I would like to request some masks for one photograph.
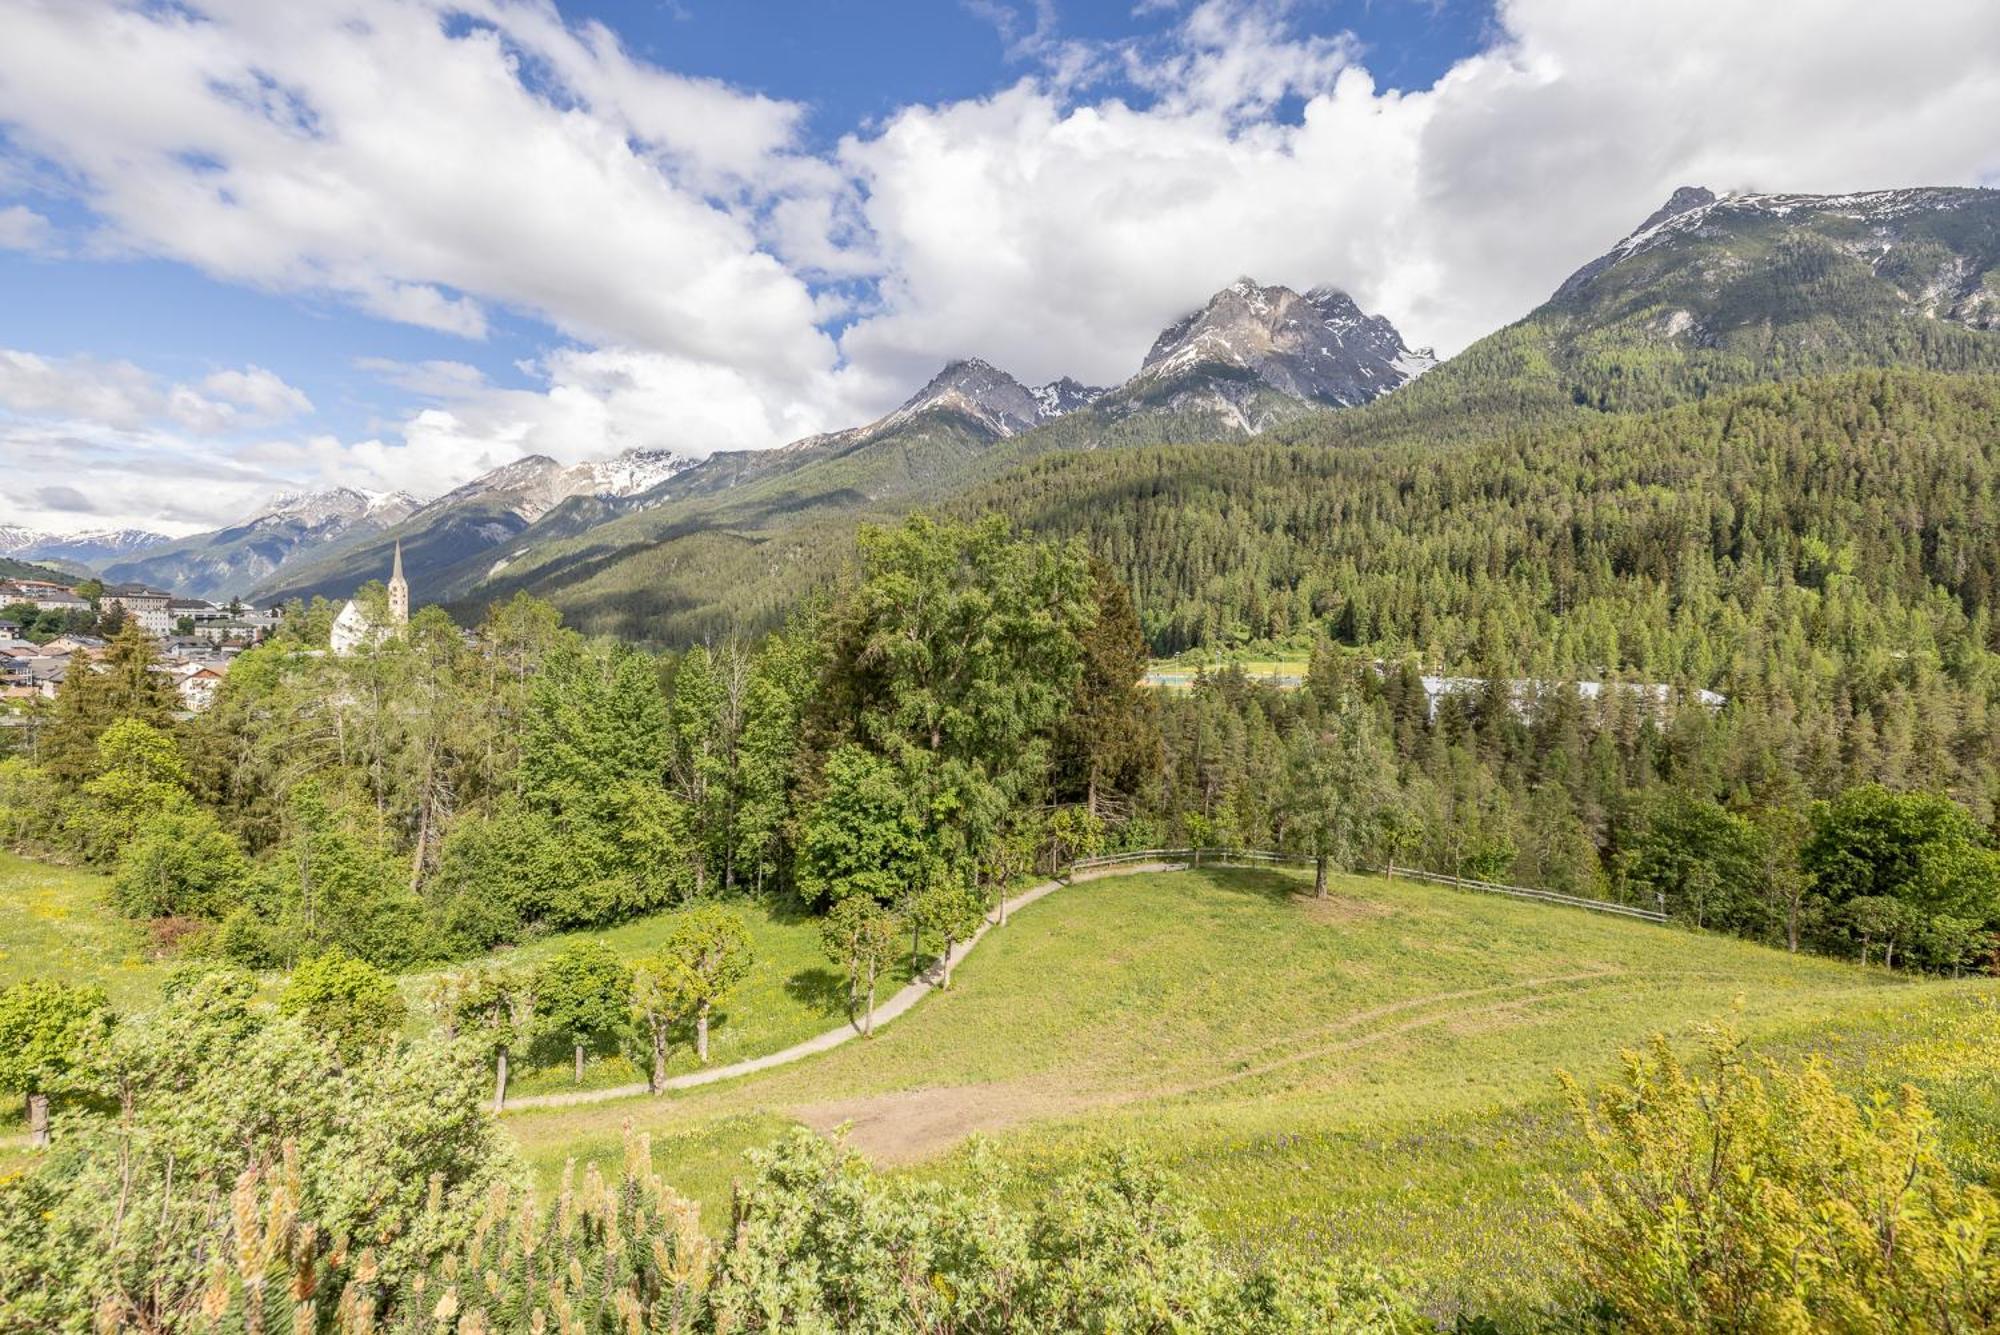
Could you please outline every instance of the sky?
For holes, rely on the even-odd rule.
[[[1299,288],[1330,283],[1444,355],[1523,315],[1683,185],[1801,192],[2000,182],[2000,4],[1985,0],[930,0],[0,0],[0,522],[59,532],[129,526],[180,536],[249,516],[276,492],[338,485],[428,497],[531,452],[573,461],[640,446],[684,452],[761,448],[880,416],[953,357],[981,356],[1034,385],[1063,375],[1110,385],[1131,375],[1158,330],[1240,275]]]

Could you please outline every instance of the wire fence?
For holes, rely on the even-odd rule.
[[[1540,889],[1452,876],[1418,869],[1382,867],[1359,870],[1459,889],[1586,910],[1660,924],[1671,921],[1665,912],[1614,902],[1567,895]],[[1204,848],[1134,850],[1072,861],[1070,874],[1146,862],[1185,862],[1191,865],[1313,865],[1314,859],[1309,855],[1254,849]]]

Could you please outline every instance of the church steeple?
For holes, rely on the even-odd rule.
[[[396,625],[406,625],[409,618],[409,589],[404,576],[400,538],[395,543],[392,571],[387,586],[387,599],[390,622]]]

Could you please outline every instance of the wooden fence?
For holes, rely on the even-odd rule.
[[[1396,868],[1366,868],[1362,870],[1464,890],[1565,906],[1655,923],[1669,922],[1666,912],[1619,903],[1567,895],[1539,889],[1477,880],[1400,867]],[[1221,865],[1266,864],[1311,865],[1314,859],[1308,855],[1255,849],[1185,848],[1137,850],[1077,860],[1070,864],[1071,874],[1135,863],[1161,861]]]

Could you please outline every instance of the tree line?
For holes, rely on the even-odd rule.
[[[237,658],[208,711],[185,716],[144,635],[128,626],[96,663],[73,673],[0,769],[0,837],[17,850],[106,869],[115,906],[181,948],[253,969],[286,969],[333,950],[392,970],[481,954],[494,946],[740,894],[789,895],[820,911],[864,896],[920,940],[962,941],[1004,888],[1077,823],[1050,813],[1095,795],[1137,763],[1130,721],[1148,718],[1130,599],[1074,546],[1017,541],[1000,521],[957,526],[920,519],[863,534],[857,572],[756,647],[729,642],[662,657],[568,631],[551,608],[524,596],[497,606],[468,634],[436,608],[419,609],[403,632],[343,656],[327,652],[328,606],[295,607],[276,636]]]

